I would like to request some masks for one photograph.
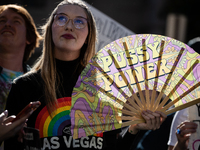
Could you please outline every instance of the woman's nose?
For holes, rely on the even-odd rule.
[[[74,29],[73,21],[74,20],[70,19],[69,20],[65,25],[65,29],[67,30],[68,29],[73,31]]]

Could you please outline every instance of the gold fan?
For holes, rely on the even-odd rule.
[[[200,90],[199,86],[200,74],[198,71],[200,67],[199,61],[200,55],[187,45],[177,40],[165,36],[149,34],[139,34],[122,38],[112,42],[99,51],[92,59],[80,75],[72,94],[71,121],[72,124],[71,129],[74,139],[116,129],[133,124],[144,122],[144,120],[141,115],[141,111],[148,109],[154,111],[158,110],[168,114],[200,102]]]

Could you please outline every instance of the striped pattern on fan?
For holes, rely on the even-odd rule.
[[[148,109],[154,111],[158,110],[168,114],[185,108],[200,102],[200,70],[200,65],[199,63],[200,55],[187,45],[179,41],[169,37],[152,34],[138,34],[121,38],[109,44],[103,48],[92,58],[87,66],[82,72],[73,90],[71,112],[71,131],[74,139],[82,137],[96,134],[107,131],[118,129],[125,126],[145,122],[141,115],[141,111]]]

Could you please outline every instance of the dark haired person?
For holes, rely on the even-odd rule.
[[[29,59],[35,48],[39,46],[39,41],[41,38],[37,30],[34,22],[31,16],[26,9],[18,5],[12,4],[2,5],[0,7],[0,103],[1,125],[0,127],[1,135],[0,139],[2,140],[6,138],[14,135],[24,126],[26,118],[25,118],[20,121],[16,122],[13,125],[10,121],[14,118],[10,116],[7,118],[8,114],[7,111],[4,112],[5,107],[8,95],[11,88],[12,81],[17,77],[27,72],[31,68],[24,63]]]
[[[23,74],[29,70],[29,68],[25,64],[28,59],[29,59],[35,48],[39,46],[39,41],[41,37],[40,36],[37,30],[34,22],[31,16],[26,9],[20,6],[12,4],[8,4],[10,5],[1,5],[0,8],[0,113],[4,111],[6,103],[6,100],[10,90],[13,79]]]

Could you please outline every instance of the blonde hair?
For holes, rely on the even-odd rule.
[[[39,47],[39,42],[42,38],[37,30],[33,19],[26,9],[21,6],[14,4],[7,4],[9,5],[4,5],[0,6],[0,14],[4,12],[4,11],[8,9],[12,10],[16,13],[18,14],[24,19],[26,28],[26,39],[31,43],[26,45],[23,60],[23,62],[25,62],[30,58],[36,47]]]
[[[87,43],[83,45],[81,49],[80,56],[79,55],[80,60],[79,64],[81,65],[81,72],[88,62],[95,53],[95,43],[97,39],[97,34],[95,21],[92,14],[90,10],[83,1],[79,0],[63,0],[62,2],[58,4],[56,8],[54,9],[46,23],[42,28],[43,30],[43,35],[44,39],[43,44],[43,51],[42,55],[39,60],[33,68],[32,71],[36,71],[41,70],[41,75],[44,81],[45,101],[50,115],[55,109],[56,109],[55,104],[57,104],[56,95],[56,78],[58,77],[56,71],[55,59],[54,54],[54,46],[55,48],[52,38],[52,25],[54,20],[54,16],[59,6],[64,5],[77,5],[81,7],[85,10],[87,16],[88,22],[88,32]]]

